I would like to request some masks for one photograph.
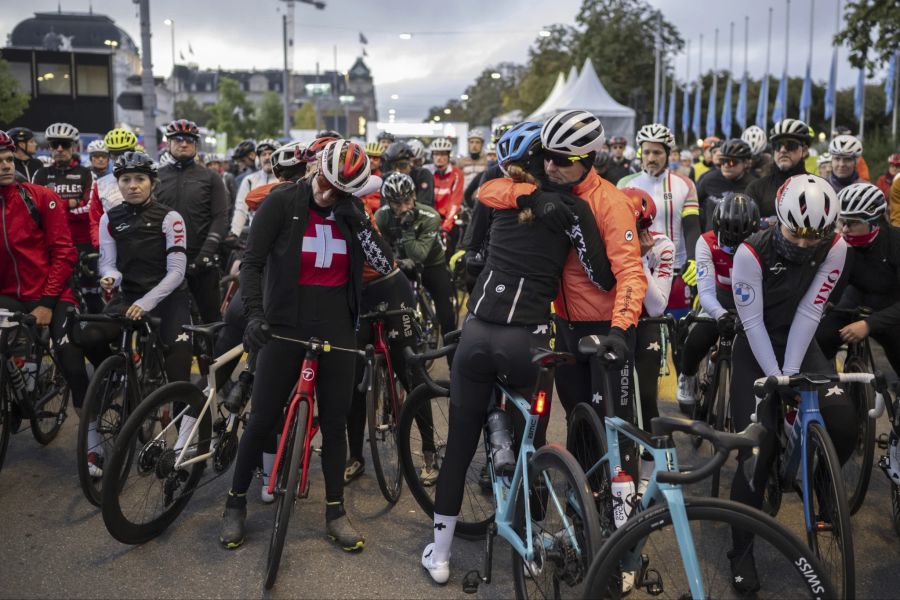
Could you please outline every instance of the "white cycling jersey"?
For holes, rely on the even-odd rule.
[[[662,315],[667,307],[674,277],[674,265],[675,247],[673,242],[667,237],[660,233],[652,233],[654,240],[654,246],[642,258],[644,272],[648,283],[643,305],[648,317],[658,317]]]
[[[264,169],[260,169],[243,178],[236,196],[234,211],[230,228],[230,233],[236,236],[240,236],[245,226],[248,226],[251,219],[249,208],[246,202],[246,198],[250,191],[255,188],[278,180],[273,173],[267,173]]]

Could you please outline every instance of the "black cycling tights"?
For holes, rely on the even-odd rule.
[[[214,346],[213,353],[216,357],[220,356],[242,342],[243,335],[247,322],[243,309],[241,290],[238,289],[227,308],[224,317],[225,326],[219,330]],[[219,366],[216,371],[216,385],[219,390],[223,389],[224,383],[230,379],[242,357],[238,357]]]
[[[427,267],[422,271],[422,283],[433,299],[442,334],[446,334],[457,329],[457,316],[453,311],[452,299],[455,293],[449,269],[445,264]]]
[[[662,343],[660,325],[656,323],[639,323],[637,330],[635,349],[635,369],[637,373],[643,429],[650,432],[650,421],[659,415],[657,406],[658,386],[662,353]]]
[[[451,372],[451,384],[449,428],[445,457],[438,476],[435,503],[435,512],[442,515],[458,515],[462,504],[467,469],[477,448],[489,408],[494,397],[495,381],[499,375],[505,376],[508,385],[529,398],[538,374],[538,368],[532,361],[532,347],[549,348],[549,334],[547,326],[508,326],[491,324],[468,315],[455,356]],[[542,418],[535,438],[535,447],[543,446],[549,414],[548,410]],[[524,422],[517,409],[508,409],[518,433],[523,430]],[[518,441],[522,435],[516,435]]]
[[[197,311],[203,323],[208,324],[221,320],[220,308],[221,302],[219,283],[219,273],[217,268],[210,267],[190,272],[186,276],[186,280],[196,305]]]
[[[681,373],[687,376],[693,376],[697,374],[701,362],[718,339],[718,328],[716,324],[705,322],[699,322],[692,325],[683,346],[681,361]]]
[[[259,353],[252,395],[250,420],[241,438],[233,477],[232,490],[235,494],[244,494],[249,487],[267,439],[281,420],[283,409],[299,376],[304,353],[301,346],[272,339]],[[321,356],[317,372],[316,403],[322,438],[322,463],[327,501],[335,502],[343,500],[343,474],[347,452],[345,426],[354,383],[355,355],[344,352],[332,351]],[[355,348],[355,335],[351,316],[346,301],[346,291],[339,289],[341,302],[331,301],[314,303],[301,301],[300,305],[307,309],[299,311],[297,327],[291,328],[272,326],[273,334],[304,340],[314,336],[329,341],[332,345],[347,348]]]
[[[766,482],[775,457],[775,428],[784,426],[774,402],[761,404],[760,422],[767,428],[759,448],[758,461],[754,477],[754,492],[743,473],[743,463],[751,454],[747,451],[739,453],[739,463],[732,485],[731,499],[761,509]],[[735,338],[731,387],[732,393],[732,406],[735,428],[739,432],[748,426],[756,405],[753,389],[753,382],[764,375],[757,363],[745,335],[739,335]],[[820,409],[828,432],[842,465],[850,457],[855,446],[857,432],[856,413],[848,394],[828,396],[819,394]],[[816,373],[834,372],[833,366],[824,356],[814,340],[810,345],[802,363],[801,371]],[[745,531],[733,531],[735,548],[745,548],[752,540]],[[783,362],[784,348],[774,348],[779,362]]]

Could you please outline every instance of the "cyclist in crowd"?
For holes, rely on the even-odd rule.
[[[235,179],[232,199],[233,204],[244,178],[257,171],[256,160],[257,156],[256,149],[256,142],[251,139],[244,139],[234,149],[232,153],[232,160],[235,171],[234,176]]]
[[[597,153],[594,162],[594,169],[600,177],[606,178],[605,175],[609,167],[610,161],[610,155],[606,150],[602,150]]]
[[[49,326],[55,352],[64,376],[72,393],[73,406],[79,415],[89,381],[82,351],[69,341],[67,333],[67,314],[77,303],[68,283],[76,261],[77,252],[72,242],[67,220],[66,205],[56,193],[46,187],[16,180],[15,158],[16,144],[5,132],[0,131],[0,226],[4,242],[0,264],[0,308],[33,314],[38,326]]]
[[[247,205],[246,198],[252,189],[277,181],[277,177],[273,173],[271,158],[273,153],[280,147],[280,143],[272,139],[264,139],[258,143],[255,150],[260,169],[251,173],[243,179],[239,187],[235,201],[232,218],[229,231],[225,239],[225,244],[233,246],[243,233],[245,226],[249,226],[251,219],[250,210]]]
[[[413,167],[421,167],[425,166],[426,160],[426,149],[424,143],[417,138],[411,138],[406,142],[412,151],[413,155],[412,162]]]
[[[679,155],[679,164],[675,171],[679,174],[692,180],[694,180],[693,164],[693,157],[690,150],[682,150]]]
[[[886,200],[880,189],[870,183],[856,183],[842,189],[838,194],[842,209],[838,221],[839,231],[849,247],[847,266],[847,285],[840,294],[837,305],[842,308],[865,307],[872,310],[872,314],[863,319],[851,322],[850,316],[827,312],[821,321],[816,338],[826,357],[833,359],[841,343],[858,343],[870,336],[880,344],[895,373],[900,374],[900,340],[897,335],[900,324],[900,228],[890,225],[885,218]]]
[[[182,119],[171,122],[166,129],[167,144],[175,162],[160,169],[157,198],[160,203],[176,210],[184,219],[187,231],[187,283],[203,323],[210,323],[220,319],[220,299],[216,261],[218,250],[227,225],[227,201],[223,181],[217,174],[196,164],[195,160],[199,139],[199,131],[195,123]]]
[[[95,181],[110,172],[110,154],[103,139],[97,139],[88,144],[87,151],[89,158],[91,171],[94,177]]]
[[[67,123],[54,123],[47,128],[45,136],[51,149],[52,165],[38,170],[33,179],[34,183],[49,187],[55,191],[66,204],[68,209],[68,220],[71,237],[82,261],[86,261],[89,271],[96,271],[96,260],[89,260],[84,256],[94,252],[90,232],[89,204],[94,178],[90,169],[80,165],[74,156],[80,136],[77,128]],[[93,313],[101,311],[103,305],[96,276],[88,272],[81,272],[78,283],[88,311]]]
[[[190,324],[190,300],[184,282],[186,267],[186,230],[184,221],[178,212],[157,202],[153,194],[158,184],[158,168],[148,155],[138,152],[127,152],[115,162],[113,173],[118,182],[123,201],[103,214],[99,223],[100,249],[99,268],[102,288],[120,291],[104,309],[107,314],[121,314],[135,321],[148,314],[161,319],[160,338],[165,348],[165,368],[169,381],[190,381],[192,346],[181,326]],[[87,455],[89,473],[94,477],[102,476],[102,446],[94,423],[88,426],[88,447],[96,449]],[[108,354],[108,343],[118,336],[118,327],[90,323],[89,328],[98,330]],[[91,333],[81,332],[81,338],[86,340]],[[189,430],[193,420],[181,424]]]
[[[866,161],[863,156],[859,156],[857,160],[856,170],[863,181],[871,181],[870,172]],[[838,125],[832,132],[832,138],[842,135],[846,135],[853,136],[852,132],[847,126]]]
[[[258,209],[250,234],[241,269],[241,287],[248,323],[243,337],[248,350],[259,351],[250,420],[242,436],[219,539],[226,548],[235,548],[243,543],[246,512],[246,494],[266,439],[276,426],[286,399],[297,379],[302,356],[294,344],[270,339],[271,332],[298,339],[320,337],[339,347],[354,347],[364,260],[382,274],[388,275],[393,267],[390,252],[373,228],[361,201],[353,196],[367,184],[371,170],[363,146],[344,140],[331,141],[319,155],[316,176],[293,185],[278,186]],[[347,450],[345,429],[352,393],[355,356],[335,351],[320,358],[317,382],[317,408],[322,437],[322,462],[326,491],[326,527],[328,535],[345,550],[358,550],[364,546],[364,539],[355,529],[343,509],[344,470]]]
[[[837,192],[858,181],[867,181],[867,179],[862,179],[857,171],[858,159],[862,156],[863,146],[857,138],[851,135],[838,135],[831,140],[828,153],[831,157],[831,172],[827,179]]]
[[[607,166],[604,178],[616,185],[623,178],[634,173],[634,170],[630,167],[629,161],[625,160],[624,155],[627,144],[626,138],[621,136],[615,136],[610,139],[608,143],[610,156],[610,160]]]
[[[17,127],[10,129],[7,133],[15,144],[15,163],[16,171],[20,179],[26,181],[32,181],[34,174],[44,165],[41,161],[34,157],[38,145],[33,131],[24,127]]]
[[[497,376],[502,373],[511,387],[530,393],[539,369],[532,361],[532,349],[549,346],[549,307],[574,249],[574,261],[591,287],[610,290],[614,281],[589,203],[582,199],[563,197],[559,192],[544,192],[536,186],[543,175],[539,124],[523,122],[506,133],[500,141],[500,161],[511,177],[492,181],[481,187],[482,198],[495,195],[512,200],[514,208],[495,211],[491,224],[490,247],[486,265],[469,299],[467,315],[452,367],[449,426],[446,450],[437,483],[434,511],[434,541],[423,550],[421,563],[435,582],[443,584],[448,580],[451,545],[463,498],[466,473],[481,436]],[[592,122],[584,123],[583,113],[573,112],[577,122],[549,120],[550,131],[544,145],[557,138],[559,124],[567,128],[563,140],[570,141],[574,124],[587,125],[585,146],[578,147],[578,154],[592,154],[602,143],[602,128],[591,114]],[[574,163],[565,156],[565,168],[589,174],[593,182],[599,181],[592,168],[593,155]],[[542,418],[535,445],[542,445],[547,416]],[[627,207],[629,227],[634,228],[634,213]]]
[[[876,181],[876,184],[887,199],[890,195],[890,190],[891,184],[900,171],[900,153],[896,153],[889,156],[888,163],[887,172],[880,175]]]
[[[386,131],[383,131],[377,135],[377,141],[381,146],[383,152],[385,152],[391,144],[392,144],[396,141],[394,135]]]
[[[370,162],[372,176],[376,176],[381,177],[381,159],[383,152],[380,144],[376,142],[371,142],[366,144],[365,149]],[[373,213],[381,207],[381,190],[379,188],[361,198],[365,203],[368,211]]]
[[[91,243],[94,248],[99,248],[99,223],[103,214],[122,202],[123,198],[118,185],[117,179],[113,173],[109,173],[96,179],[93,185],[89,209]],[[136,135],[131,131],[121,128],[117,128],[108,132],[103,139],[111,160],[115,161],[127,152],[134,151],[138,141]]]
[[[755,125],[751,125],[744,130],[741,135],[741,139],[750,146],[752,157],[751,172],[755,179],[766,176],[770,174],[773,167],[773,160],[772,155],[768,150],[768,141],[765,131],[761,128]]]
[[[774,167],[769,175],[761,177],[750,183],[745,190],[746,194],[757,202],[762,218],[772,225],[776,222],[776,194],[781,187],[791,176],[807,173],[804,161],[809,152],[810,139],[807,124],[800,120],[788,118],[774,124],[769,137],[774,153]]]
[[[729,139],[722,144],[719,150],[718,169],[711,170],[704,174],[697,182],[696,186],[701,216],[701,221],[704,231],[708,231],[717,204],[726,192],[744,192],[749,184],[755,179],[750,170],[752,157],[750,146],[741,139]]]
[[[419,204],[433,207],[435,203],[434,186],[434,177],[430,171],[423,167],[417,167],[412,164],[414,156],[410,147],[404,142],[393,142],[384,152],[382,156],[382,176],[385,177],[394,171],[398,171],[410,175],[416,185],[416,199]]]
[[[227,198],[231,199],[236,196],[235,176],[228,170],[228,161],[220,154],[214,154],[210,156],[206,165],[208,169],[218,174],[222,179],[226,190]]]
[[[763,376],[792,375],[801,372],[825,373],[833,370],[814,338],[825,304],[844,269],[847,244],[833,229],[841,207],[836,194],[826,180],[814,175],[802,174],[787,179],[778,192],[775,202],[778,225],[752,235],[736,251],[732,271],[732,293],[743,331],[734,342],[731,407],[735,430],[740,431],[749,425],[751,416],[757,410],[753,387],[754,380]],[[752,453],[741,450],[730,499],[760,508],[776,449],[775,428],[782,426],[782,420],[775,417],[776,402],[768,401],[759,408],[759,418],[767,430],[760,443],[752,486],[742,465]],[[855,410],[847,395],[820,395],[821,413],[842,464],[854,450],[857,431]],[[754,560],[752,535],[737,529],[732,531],[733,547],[728,553],[735,589],[741,593],[750,593],[760,588]],[[776,150],[776,163],[781,164],[779,157],[784,150]],[[775,140],[775,149],[787,142]]]
[[[484,148],[487,141],[484,129],[476,127],[469,131],[467,138],[468,149],[468,153],[457,160],[457,166],[462,170],[464,177],[464,190],[487,168],[487,158],[484,152]]]
[[[710,170],[716,169],[717,165],[715,159],[715,153],[718,147],[721,143],[721,139],[715,136],[710,136],[703,139],[701,150],[701,159],[694,164],[694,169],[695,181],[699,180],[704,174]]]
[[[699,389],[697,373],[701,361],[720,336],[728,338],[733,337],[735,328],[734,317],[728,312],[736,309],[731,291],[733,260],[734,253],[743,241],[759,230],[760,216],[758,207],[753,199],[741,193],[726,192],[714,212],[711,230],[706,232],[698,239],[696,251],[698,277],[697,284],[701,315],[716,319],[716,324],[701,322],[693,324],[684,343],[678,380],[676,399],[682,412],[689,416],[693,416]]]
[[[690,304],[688,287],[696,284],[696,271],[694,259],[694,252],[701,230],[697,193],[693,182],[667,168],[669,149],[675,145],[674,135],[668,128],[660,124],[644,125],[639,131],[636,140],[641,150],[642,172],[625,177],[617,184],[619,188],[634,187],[646,191],[654,200],[658,212],[652,230],[665,234],[675,244],[676,252],[674,264],[675,274],[682,276],[674,281],[668,309],[678,312],[686,312]]]
[[[446,244],[449,256],[453,254],[457,245],[459,231],[455,225],[455,220],[461,209],[464,195],[464,171],[450,163],[450,156],[453,146],[452,142],[446,138],[438,138],[432,142],[430,148],[433,164],[426,167],[432,172],[434,179],[434,207],[443,219],[439,227],[447,234]]]
[[[817,157],[817,167],[819,171],[819,176],[827,180],[830,178],[832,171],[832,158],[830,154],[826,152]]]

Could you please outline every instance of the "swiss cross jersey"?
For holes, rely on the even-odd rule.
[[[703,310],[713,318],[718,319],[735,306],[731,290],[731,279],[733,263],[733,256],[724,251],[719,245],[716,233],[709,230],[698,239],[695,252],[699,301]]]
[[[68,212],[68,221],[73,243],[78,245],[91,243],[89,208],[89,202],[93,185],[94,178],[89,168],[77,165],[73,167],[61,168],[53,165],[38,170],[34,176],[33,183],[45,186],[52,190],[63,200]]]
[[[339,229],[332,214],[323,215],[311,207],[308,222],[303,239],[298,283],[302,286],[316,286],[335,287],[347,285],[349,279],[350,261],[348,250],[348,243]]]
[[[738,314],[757,363],[767,376],[783,374],[790,375],[798,373],[803,359],[812,340],[825,306],[844,269],[847,250],[847,244],[839,235],[822,243],[830,245],[815,254],[807,264],[797,264],[777,253],[773,227],[753,235],[739,247],[735,254],[732,272],[732,291]],[[775,350],[784,357],[780,364]]]
[[[660,175],[654,176],[644,171],[624,177],[616,184],[619,189],[630,187],[641,189],[650,194],[656,204],[657,214],[651,230],[661,232],[673,241],[676,247],[675,268],[682,268],[687,258],[682,229],[682,218],[693,215],[699,216],[699,207],[695,185],[690,179],[666,168]]]

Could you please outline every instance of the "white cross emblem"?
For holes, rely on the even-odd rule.
[[[178,342],[184,342],[188,341],[188,337],[189,337],[187,333],[182,333],[177,336],[175,341]]]
[[[600,393],[595,392],[592,396],[592,402],[596,404],[598,404],[602,401],[602,397]]]
[[[659,351],[661,347],[659,343],[655,341],[653,341],[648,345],[647,350],[650,350]]]
[[[347,254],[347,245],[345,240],[337,239],[333,237],[332,231],[330,225],[319,224],[315,224],[316,234],[314,237],[304,236],[302,252],[316,252],[315,268],[330,268],[335,254]]]
[[[836,385],[832,387],[827,389],[826,397],[829,396],[837,395],[841,395],[844,393],[842,388],[840,386]]]

